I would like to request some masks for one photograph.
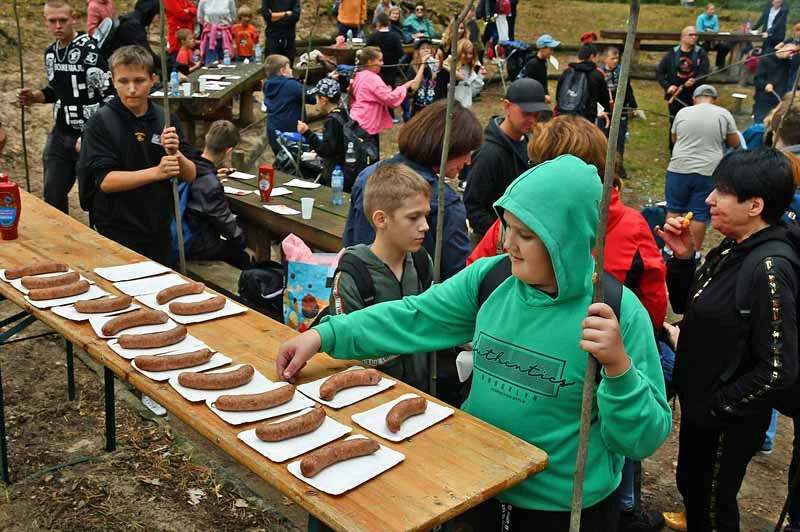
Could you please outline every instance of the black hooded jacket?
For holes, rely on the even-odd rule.
[[[511,139],[499,128],[504,117],[496,116],[491,118],[484,132],[484,142],[473,157],[472,164],[462,171],[462,178],[468,180],[463,198],[470,225],[477,234],[482,235],[486,233],[497,217],[492,205],[504,192],[510,183],[529,167],[527,157],[524,161],[512,144]]]
[[[775,393],[792,385],[796,379],[798,369],[796,311],[797,278],[793,265],[784,257],[766,257],[755,270],[750,285],[752,306],[749,321],[745,322],[736,308],[736,282],[745,257],[762,243],[774,239],[787,240],[786,228],[771,225],[739,243],[728,238],[708,253],[702,266],[694,273],[694,261],[673,259],[668,262],[667,282],[670,300],[675,312],[685,314],[681,323],[673,380],[678,391],[684,419],[694,424],[735,424],[735,419],[770,410],[775,398]]]

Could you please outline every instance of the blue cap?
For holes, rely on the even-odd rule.
[[[536,44],[537,49],[546,48],[544,47],[554,48],[560,45],[560,41],[555,40],[552,36],[548,34],[544,34],[537,39]]]

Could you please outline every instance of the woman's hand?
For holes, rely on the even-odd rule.
[[[281,380],[291,380],[321,348],[321,338],[318,332],[312,329],[284,343],[280,346],[276,362],[276,373]]]
[[[627,371],[631,363],[625,350],[621,335],[619,323],[612,308],[604,303],[594,303],[589,307],[587,316],[582,323],[582,333],[580,348],[593,355],[604,368],[608,377],[615,377]]]
[[[673,251],[675,257],[683,259],[693,258],[695,250],[695,244],[689,226],[690,217],[679,216],[675,218],[668,218],[665,223],[663,228],[656,226],[655,232]]]

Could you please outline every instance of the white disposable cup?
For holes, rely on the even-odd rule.
[[[303,219],[311,219],[314,201],[314,197],[302,197],[301,200],[301,211]]]
[[[206,78],[200,75],[199,80],[199,92],[203,94],[206,90]]]
[[[192,86],[191,82],[186,82],[181,85],[183,94],[183,96],[188,97],[190,97],[192,93]]]

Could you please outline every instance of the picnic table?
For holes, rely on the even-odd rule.
[[[189,81],[192,85],[192,96],[169,96],[170,108],[177,114],[183,123],[190,141],[193,145],[196,137],[195,125],[197,121],[209,121],[224,118],[231,119],[233,110],[233,98],[239,95],[239,126],[243,127],[254,121],[253,92],[260,88],[260,82],[265,76],[263,65],[254,62],[249,64],[235,63],[228,67],[202,67],[189,74]],[[199,92],[199,80],[201,76],[223,76],[221,82],[227,84],[218,90],[208,90],[201,96]],[[151,98],[163,103],[163,94]]]
[[[315,189],[305,189],[288,187],[292,194],[270,198],[270,205],[285,205],[300,212],[300,200],[303,196],[315,198],[312,217],[309,221],[302,219],[301,215],[282,215],[265,209],[258,193],[251,193],[241,196],[227,194],[232,210],[238,215],[239,221],[246,230],[249,242],[257,247],[250,247],[255,250],[258,256],[269,257],[269,242],[276,238],[283,238],[292,232],[302,239],[313,249],[328,252],[337,252],[343,248],[342,237],[349,208],[350,194],[344,193],[344,204],[340,206],[333,206],[331,187],[321,186]],[[257,192],[257,179],[243,180],[230,178],[224,185],[253,192]],[[294,176],[275,170],[275,188],[292,180]]]
[[[79,346],[106,369],[107,431],[113,431],[114,377],[123,379],[164,406],[167,410],[295,502],[337,531],[423,531],[443,522],[544,469],[548,459],[544,452],[516,437],[458,410],[449,418],[410,439],[396,444],[381,440],[380,444],[405,454],[403,462],[368,482],[340,496],[331,496],[314,489],[288,472],[286,463],[273,463],[240,441],[236,434],[254,426],[246,424],[235,427],[224,422],[202,403],[188,403],[169,384],[152,381],[134,369],[128,361],[112,352],[105,341],[96,337],[88,323],[67,321],[50,311],[36,309],[10,284],[0,281],[0,294],[71,342]],[[142,261],[143,257],[107,239],[28,193],[21,192],[25,207],[17,240],[0,242],[0,254],[4,268],[40,261],[64,261],[102,287],[116,293],[111,284],[93,273],[94,268]],[[277,380],[274,370],[276,354],[280,343],[294,336],[296,332],[256,312],[249,311],[240,315],[189,325],[190,333],[238,363],[249,363],[268,379]],[[426,395],[401,382],[392,388],[348,407],[337,410],[326,408],[327,415],[354,429],[353,434],[365,433],[351,421],[351,415],[377,406],[411,391]],[[300,383],[316,380],[352,364],[319,355],[309,362],[299,378]]]

